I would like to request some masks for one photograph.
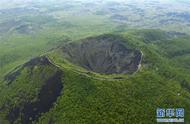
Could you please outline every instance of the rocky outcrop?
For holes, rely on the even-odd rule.
[[[27,73],[28,71],[29,75],[30,76],[26,78],[26,83],[31,83],[31,85],[34,85],[30,82],[34,80],[38,82],[35,83],[40,85],[35,87],[40,89],[37,93],[35,100],[29,100],[31,99],[21,98],[22,99],[26,99],[26,100],[21,104],[15,105],[15,107],[10,106],[9,112],[7,115],[7,121],[8,119],[11,124],[31,124],[35,121],[36,122],[41,115],[41,114],[49,111],[53,106],[57,99],[60,95],[63,88],[62,78],[63,74],[62,70],[61,70],[51,63],[47,57],[43,56],[32,59],[26,63],[21,66],[16,68],[14,72],[9,73],[5,78],[8,82],[9,80],[9,85],[12,85],[12,83],[20,83],[21,80],[17,79],[24,74],[21,72],[25,69],[27,69]],[[36,74],[34,70],[39,68],[39,74]],[[46,71],[47,69],[45,68],[51,68],[50,70]],[[29,80],[27,80],[27,78],[29,78]],[[15,82],[13,81],[18,80]],[[38,80],[35,79],[37,78]]]
[[[40,57],[38,57],[34,58],[22,65],[17,67],[12,71],[5,75],[4,79],[7,83],[8,85],[12,83],[20,74],[21,70],[22,70],[26,67],[30,67],[32,71],[32,69],[36,66],[45,65],[52,65],[48,58],[44,56]]]
[[[93,71],[98,73],[109,74],[134,73],[138,68],[138,66],[140,63],[142,55],[140,51],[132,48],[124,43],[124,41],[121,37],[112,35],[103,35],[103,36],[88,38],[84,40],[79,43],[72,43],[68,44],[63,47],[62,46],[62,51],[64,54],[65,58],[72,62],[73,63],[78,65],[88,70]]]

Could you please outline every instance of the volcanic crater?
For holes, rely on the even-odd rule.
[[[131,74],[137,71],[141,62],[142,56],[142,55],[141,51],[131,47],[128,45],[122,37],[113,35],[102,35],[100,36],[87,38],[79,42],[75,43],[76,42],[69,43],[63,46],[61,49],[64,54],[64,57],[72,63],[76,65],[80,66],[90,71],[103,74]]]

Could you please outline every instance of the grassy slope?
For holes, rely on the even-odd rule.
[[[38,55],[43,54],[50,49],[60,45],[61,44],[67,41],[70,41],[67,39],[72,38],[70,39],[74,40],[82,38],[89,36],[96,35],[103,33],[111,32],[113,27],[109,27],[109,25],[115,26],[109,23],[108,23],[103,26],[101,25],[105,23],[103,19],[98,19],[98,21],[94,21],[93,21],[93,25],[84,23],[84,19],[89,18],[89,21],[91,18],[87,17],[80,18],[80,19],[72,17],[73,22],[69,21],[72,23],[76,23],[76,21],[78,22],[77,26],[71,27],[70,28],[54,24],[56,23],[55,21],[53,25],[47,25],[49,26],[43,28],[43,30],[37,32],[33,35],[28,35],[15,33],[10,33],[9,36],[3,36],[3,37],[0,41],[1,45],[0,46],[1,51],[0,56],[1,61],[0,62],[0,74],[0,78],[6,73],[16,66],[33,57]],[[96,20],[96,16],[92,18],[94,18],[93,20]],[[83,30],[80,33],[79,30]],[[96,30],[94,30],[95,28],[96,26]]]
[[[188,66],[188,57],[189,55],[185,50],[189,48],[189,37],[179,38],[172,40],[167,38],[162,31],[152,30],[142,30],[138,31],[134,31],[120,34],[126,39],[126,43],[132,46],[142,50],[144,55],[142,69],[137,73],[131,76],[125,75],[120,76],[128,78],[125,80],[111,80],[113,76],[117,77],[117,75],[104,76],[94,73],[89,73],[85,70],[75,66],[65,60],[56,52],[49,53],[50,58],[57,64],[61,66],[64,72],[63,81],[64,88],[60,97],[48,113],[43,114],[38,123],[45,124],[43,123],[54,122],[60,124],[63,122],[68,123],[132,123],[137,124],[140,122],[150,124],[155,123],[156,108],[161,107],[168,108],[184,107],[186,111],[185,116],[185,121],[190,122],[190,107],[189,109],[190,103],[188,99],[190,98],[190,86],[189,69],[183,68]],[[22,102],[23,98],[16,97],[18,89],[22,90],[30,95],[26,99],[30,100],[35,98],[36,91],[33,84],[26,82],[27,76],[26,71],[23,71],[23,76],[19,76],[16,82],[15,82],[9,87],[3,89],[0,93],[2,98],[1,105],[9,98],[12,107],[17,105]],[[185,47],[180,47],[178,43],[182,41]],[[180,53],[180,56],[174,57],[175,53]],[[1,114],[3,118],[6,112],[4,111]],[[40,82],[43,80],[39,78],[36,82]],[[182,62],[180,61],[187,58],[187,61]],[[27,90],[28,88],[23,87],[30,87],[31,90]],[[6,111],[8,111],[11,107],[9,106]],[[38,75],[38,71],[34,74]],[[178,96],[179,92],[181,96]],[[183,56],[183,51],[185,51]]]
[[[27,66],[23,68],[21,67],[15,70],[18,70],[19,74],[11,83],[10,85],[5,85],[1,86],[1,92],[0,90],[1,98],[0,104],[1,108],[0,117],[0,122],[4,124],[8,123],[7,121],[6,123],[7,114],[13,109],[17,107],[22,108],[25,103],[35,101],[37,100],[37,97],[39,93],[39,91],[44,84],[45,81],[54,74],[55,74],[57,70],[54,66],[50,65],[38,65],[34,66]],[[3,83],[7,83],[6,81]],[[19,123],[19,122],[20,121],[16,122]]]
[[[163,24],[157,23],[163,19],[167,21],[171,17],[161,16],[160,18],[160,14],[166,15],[171,10],[167,8],[162,8],[158,13],[157,9],[152,5],[150,3],[146,5],[129,6],[124,4],[117,4],[110,2],[96,3],[94,4],[90,2],[87,4],[86,2],[66,1],[54,1],[28,2],[23,2],[23,0],[8,2],[4,0],[0,2],[0,7],[5,10],[10,12],[3,14],[1,12],[0,23],[1,24],[8,22],[16,23],[18,20],[18,24],[12,25],[10,30],[4,34],[0,34],[0,74],[0,78],[9,71],[13,68],[34,56],[37,56],[52,48],[63,36],[68,37],[74,40],[90,36],[97,35],[110,32],[117,30],[127,30],[131,28],[159,28],[164,29],[168,31],[174,30],[178,30],[183,31],[180,28],[172,27],[172,25],[179,26],[183,25],[184,32],[189,33],[189,27],[185,25],[187,22],[185,21],[168,24]],[[20,34],[18,30],[25,24],[33,25],[36,29],[34,34]],[[123,22],[118,20],[117,22],[113,21],[110,17],[118,14],[124,15],[124,17],[128,17],[130,19]],[[181,7],[181,5],[176,7],[180,10],[176,10],[174,11],[184,12],[184,8],[188,10],[187,6]],[[32,9],[33,7],[37,7],[37,12],[36,10],[28,11],[28,9]],[[26,6],[22,12],[18,10],[24,6]],[[6,28],[13,23],[9,23],[7,27],[3,25],[0,27]],[[142,13],[144,18],[139,18]],[[172,6],[170,7],[174,8],[177,6]],[[96,13],[100,10],[100,14]],[[155,16],[155,20],[151,18]],[[157,7],[162,6],[158,4]],[[152,11],[150,13],[150,7]]]
[[[148,39],[152,39],[152,37],[148,37],[145,35],[143,35],[143,39],[139,37],[135,38],[134,34],[124,34],[129,44],[136,46],[143,51],[144,55],[143,64],[142,70],[126,80],[122,80],[118,81],[114,80],[110,81],[103,80],[99,80],[95,78],[98,75],[93,75],[93,77],[88,77],[79,72],[75,72],[76,68],[69,68],[68,65],[63,63],[63,60],[56,59],[57,54],[52,54],[51,57],[54,57],[54,62],[62,66],[65,73],[63,80],[64,84],[64,89],[59,99],[52,110],[48,113],[44,114],[39,122],[40,124],[47,123],[50,121],[60,124],[63,122],[68,123],[135,123],[133,124],[144,123],[149,124],[156,123],[155,119],[156,113],[156,108],[160,107],[163,108],[171,108],[184,107],[186,111],[185,116],[185,122],[190,122],[190,109],[189,107],[190,103],[189,101],[190,95],[188,87],[189,85],[190,79],[188,74],[189,70],[182,69],[178,62],[177,64],[173,59],[169,59],[164,53],[168,53],[169,47],[167,50],[163,48],[161,43],[168,44],[171,42],[175,44],[176,41],[180,42],[180,40],[172,40],[167,42],[164,40],[156,42],[156,44],[154,40],[154,45],[151,43],[146,43],[146,44],[142,42],[144,38]],[[160,33],[156,34],[157,31],[148,30],[155,35],[160,36]],[[161,52],[157,52],[158,47]],[[139,31],[142,33],[147,31]]]
[[[141,71],[132,77],[124,81],[106,81],[105,78],[108,79],[116,75],[109,76],[94,74],[95,73],[86,74],[86,71],[80,68],[72,69],[76,67],[67,63],[63,64],[61,60],[55,60],[56,63],[61,64],[64,68],[65,73],[64,80],[64,90],[62,95],[55,106],[50,112],[45,114],[41,119],[39,123],[46,123],[49,119],[58,123],[64,121],[68,122],[72,120],[73,123],[78,122],[87,122],[91,123],[100,121],[104,123],[108,122],[112,123],[125,121],[131,123],[138,123],[140,119],[146,123],[155,123],[155,109],[158,107],[178,107],[185,107],[186,111],[186,122],[190,122],[189,111],[189,100],[189,92],[190,88],[189,83],[190,57],[189,52],[182,53],[187,50],[190,49],[189,37],[168,41],[163,34],[158,31],[143,30],[130,34],[124,35],[132,45],[138,46],[145,54],[145,58],[143,67]],[[185,32],[189,32],[188,26],[176,23],[162,25],[158,24],[159,16],[154,20],[147,18],[142,20],[134,21],[137,13],[133,14],[133,11],[121,11],[124,12],[130,12],[126,15],[132,19],[128,23],[120,25],[120,22],[116,23],[111,22],[109,17],[114,14],[110,12],[106,15],[100,16],[93,13],[100,9],[99,6],[95,9],[92,7],[92,12],[91,14],[83,12],[76,14],[80,10],[80,7],[72,8],[73,11],[53,11],[51,9],[52,5],[45,6],[41,6],[40,9],[50,9],[51,11],[46,13],[56,17],[62,16],[62,18],[55,20],[46,20],[50,17],[42,17],[42,15],[34,16],[35,14],[26,13],[16,18],[27,20],[26,22],[37,24],[40,23],[49,22],[49,23],[42,25],[42,29],[38,31],[33,35],[19,34],[17,31],[8,33],[0,37],[0,79],[8,72],[17,66],[23,63],[32,57],[42,54],[53,47],[65,42],[64,37],[68,37],[75,40],[89,36],[98,35],[103,33],[112,32],[118,24],[118,30],[124,29],[129,30],[130,26],[140,28],[138,27],[151,28],[150,24],[156,24],[154,28],[161,28],[169,31],[173,29],[182,31],[181,27],[185,27]],[[28,89],[23,87],[33,87],[32,85],[24,83],[23,79],[19,79],[21,82],[7,89],[1,90],[5,87],[0,86],[1,103],[5,102],[4,96],[12,100],[12,104],[16,98],[14,96],[17,89],[21,89],[25,91]],[[1,15],[1,22],[3,22],[16,17],[15,15]],[[15,7],[14,3],[10,2],[10,6],[7,7],[7,1],[0,6],[5,9]],[[156,13],[150,12],[146,17],[151,17]],[[178,52],[183,54],[179,56],[171,57]],[[91,79],[90,76],[97,77],[96,79]],[[148,41],[146,44],[142,42],[143,40]],[[176,93],[181,93],[181,96],[177,96]],[[34,96],[33,91],[28,92]],[[169,11],[164,9],[164,14]],[[168,19],[164,15],[162,19]],[[122,77],[128,77],[128,75],[122,75]],[[145,13],[150,10],[149,7],[145,12]],[[58,23],[61,19],[64,22]],[[139,120],[135,120],[137,115]],[[54,55],[55,59],[58,55]],[[100,78],[105,80],[97,80]]]

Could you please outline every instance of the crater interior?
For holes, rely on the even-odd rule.
[[[64,55],[69,61],[86,69],[95,72],[103,74],[126,74],[126,73],[130,74],[136,71],[137,71],[138,68],[140,64],[142,58],[142,54],[140,51],[128,46],[124,42],[122,38],[110,35],[111,36],[103,36],[93,37],[85,39],[78,43],[69,43],[62,47],[62,52],[63,50]]]

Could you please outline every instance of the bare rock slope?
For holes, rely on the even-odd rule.
[[[128,73],[132,73],[136,71],[137,70],[141,60],[142,56],[141,52],[129,46],[124,43],[125,42],[122,37],[111,35],[102,35],[102,36],[87,38],[78,43],[72,43],[68,44],[61,48],[66,58],[73,63],[82,67],[88,70],[104,74],[113,74]]]

